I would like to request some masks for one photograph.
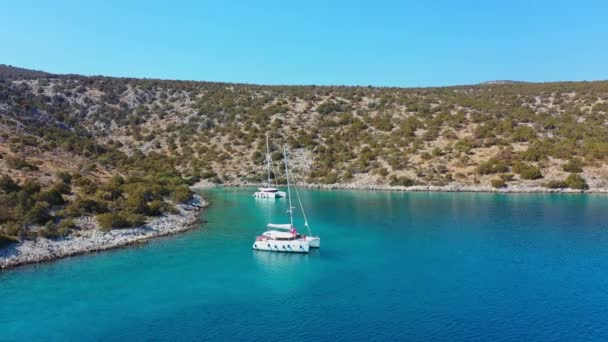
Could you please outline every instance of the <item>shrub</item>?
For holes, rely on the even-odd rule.
[[[174,189],[171,196],[173,200],[177,203],[184,203],[188,201],[192,198],[193,193],[192,192],[187,185],[180,185]]]
[[[578,174],[574,173],[571,173],[565,180],[565,182],[569,188],[576,189],[585,190],[589,188],[584,178]]]
[[[412,186],[416,183],[411,179],[407,177],[398,177],[394,175],[389,179],[389,184],[392,186],[402,186],[407,187]]]
[[[0,190],[4,191],[5,193],[9,193],[19,191],[20,189],[19,185],[15,182],[14,183],[13,179],[8,176],[4,175],[4,176],[0,177]]]
[[[535,130],[532,128],[528,126],[517,126],[513,132],[513,139],[514,141],[523,142],[536,138],[537,134]]]
[[[48,207],[43,203],[38,202],[26,213],[26,220],[31,223],[38,224],[43,224],[52,218],[48,213]]]
[[[568,187],[568,186],[565,182],[565,181],[552,180],[544,184],[545,187],[552,189],[560,189]]]
[[[139,214],[127,212],[122,212],[121,214],[125,219],[127,223],[127,227],[131,227],[140,226],[146,223],[146,216]]]
[[[33,171],[38,170],[38,167],[28,162],[24,159],[20,158],[12,158],[10,157],[6,159],[7,163],[8,166],[14,169],[21,170],[26,170]]]
[[[513,175],[512,173],[503,173],[505,174],[500,174],[499,176],[502,180],[506,182],[511,181],[512,181],[514,176]]]
[[[539,179],[543,177],[541,172],[538,168],[528,164],[526,164],[522,162],[516,162],[513,166],[513,170],[517,173],[519,174],[522,179],[531,180]]]
[[[491,180],[491,183],[492,187],[497,188],[503,188],[507,187],[507,184],[503,179],[499,178],[497,179],[495,179]]]
[[[41,236],[49,239],[53,239],[66,236],[69,235],[69,229],[68,229],[64,227],[59,228],[54,224],[50,222],[45,226],[45,227],[40,230],[39,231],[39,236]]]
[[[60,222],[58,226],[59,228],[72,229],[76,228],[76,224],[75,224],[73,219],[69,218],[67,218],[61,221]]]
[[[108,209],[105,203],[90,198],[86,198],[78,197],[73,201],[66,207],[65,212],[68,216],[73,217],[77,217],[86,214],[97,214],[106,212]]]
[[[65,183],[61,182],[63,183],[58,183],[53,186],[52,189],[60,193],[61,194],[70,194],[71,192],[71,187],[69,184]]]
[[[121,228],[128,227],[129,223],[126,218],[118,213],[111,212],[113,213],[105,213],[97,215],[96,218],[102,230],[106,230],[106,231],[110,230],[114,228]]]
[[[61,182],[66,184],[70,184],[72,180],[72,176],[68,172],[64,171],[57,171],[55,175]]]
[[[135,192],[137,193],[130,194],[126,200],[125,205],[126,209],[134,213],[141,214],[146,214],[149,210],[144,194],[140,192]]]
[[[564,171],[572,173],[579,173],[583,171],[582,167],[584,166],[582,161],[579,159],[574,158],[570,160],[565,164],[564,163],[563,169]]]
[[[477,169],[477,173],[481,175],[500,173],[507,172],[509,171],[509,167],[506,161],[494,158],[489,159],[489,160],[478,165]]]
[[[341,103],[328,102],[324,102],[317,107],[317,111],[318,113],[323,115],[327,115],[339,112],[343,110],[341,104]]]
[[[338,176],[336,173],[332,172],[329,172],[323,179],[323,183],[326,184],[333,184],[338,182]]]
[[[60,192],[55,189],[50,189],[50,190],[37,193],[34,197],[36,201],[45,202],[52,206],[57,205],[61,205],[65,203],[65,202]]]

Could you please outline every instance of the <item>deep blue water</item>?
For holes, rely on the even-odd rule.
[[[363,341],[386,340],[514,341],[531,340],[608,340],[608,197],[598,195],[418,193],[300,191],[314,231],[322,236],[322,249],[306,255],[278,254],[251,250],[252,241],[268,222],[285,217],[284,201],[253,200],[250,189],[215,189],[204,193],[214,204],[204,215],[209,221],[199,230],[151,242],[143,246],[66,259],[54,263],[23,267],[0,274],[0,340],[99,340],[302,340]]]

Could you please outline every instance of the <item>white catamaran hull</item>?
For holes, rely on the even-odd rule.
[[[257,198],[273,199],[278,198],[285,197],[285,192],[281,191],[273,192],[267,192],[259,191],[254,193],[254,197]]]
[[[319,237],[315,237],[307,236],[306,239],[307,242],[309,242],[309,246],[312,248],[320,248],[320,239]]]
[[[264,241],[255,241],[253,245],[253,250],[258,250],[279,252],[294,253],[308,253],[310,248],[309,242],[304,240],[293,240],[289,241],[271,240]]]

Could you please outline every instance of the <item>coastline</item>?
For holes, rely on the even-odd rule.
[[[0,250],[0,269],[4,270],[22,265],[47,262],[72,256],[119,248],[140,243],[144,243],[154,238],[171,235],[197,228],[201,210],[210,205],[201,196],[194,194],[192,199],[188,203],[175,205],[179,213],[165,215],[151,218],[145,225],[139,227],[122,229],[116,229],[106,232],[99,230],[97,223],[93,217],[81,217],[76,222],[80,229],[70,236],[65,238],[55,239],[38,238],[34,240],[28,240],[10,245]]]
[[[467,192],[490,193],[558,193],[575,194],[579,193],[598,194],[608,194],[608,188],[592,187],[586,190],[572,189],[568,188],[556,189],[552,189],[539,186],[513,185],[506,188],[494,188],[488,185],[472,185],[452,184],[443,186],[427,185],[416,185],[407,187],[403,186],[378,185],[368,184],[343,184],[339,183],[333,184],[297,183],[293,185],[303,188],[326,190],[352,190],[385,191],[416,192]],[[259,183],[235,182],[228,182],[223,184],[211,185],[208,183],[196,187],[202,188],[216,186],[233,187],[255,187],[263,185]]]

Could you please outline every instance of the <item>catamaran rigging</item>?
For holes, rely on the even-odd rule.
[[[274,172],[274,168],[272,165],[270,153],[268,132],[266,134],[266,144],[267,150],[266,152],[267,180],[266,186],[258,188],[258,191],[254,193],[254,197],[259,198],[279,198],[285,196],[285,192],[279,190],[278,186],[278,182],[276,177],[276,173]],[[276,187],[272,187],[271,174],[271,167],[275,176],[275,181]]]
[[[284,146],[283,150],[286,172],[287,189],[289,222],[288,224],[278,224],[270,223],[266,226],[273,229],[265,232],[261,235],[257,237],[253,245],[253,249],[257,250],[272,251],[299,253],[307,253],[311,247],[320,248],[320,238],[315,236],[311,236],[310,229],[298,191],[294,188],[305,223],[309,233],[309,236],[299,234],[294,226],[292,201],[291,196],[291,192],[290,175],[286,148]]]

